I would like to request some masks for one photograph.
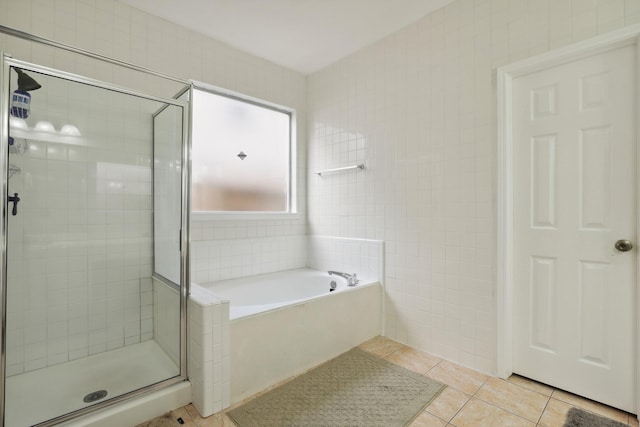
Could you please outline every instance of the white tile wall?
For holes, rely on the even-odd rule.
[[[385,240],[386,331],[389,337],[485,372],[496,372],[496,207],[496,94],[494,73],[496,67],[640,21],[640,1],[629,0],[459,0],[368,47],[308,77],[309,133],[309,170],[346,166],[365,161],[367,170],[321,177],[309,174],[309,234]]]
[[[380,282],[384,276],[383,266],[384,244],[381,240],[342,238],[324,236],[307,236],[307,267],[319,270],[331,270],[349,273],[355,273],[361,278]]]
[[[202,283],[292,269],[305,267],[307,263],[306,250],[306,236],[300,235],[239,239],[225,239],[206,241],[193,241],[191,247],[191,279],[197,283]]]

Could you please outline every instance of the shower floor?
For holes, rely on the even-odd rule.
[[[87,394],[101,390],[106,390],[108,395],[94,404],[178,375],[179,368],[154,340],[145,342],[30,372],[10,377],[6,379],[6,402],[5,425],[18,427],[30,426],[91,405],[93,403],[86,403],[82,400]]]

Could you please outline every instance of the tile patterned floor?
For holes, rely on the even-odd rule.
[[[377,337],[364,343],[360,347],[401,366],[449,385],[416,419],[410,427],[496,427],[500,426],[519,427],[562,427],[568,410],[574,406],[618,421],[631,426],[639,426],[636,416],[515,375],[507,380],[492,377],[411,348],[383,337]],[[205,418],[200,417],[192,404],[173,411],[174,416],[183,418],[185,422],[182,426],[197,427],[235,427],[224,413]]]

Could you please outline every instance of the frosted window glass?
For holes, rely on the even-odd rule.
[[[290,114],[234,98],[195,89],[193,102],[192,167],[192,211],[210,211],[289,212],[290,154]]]

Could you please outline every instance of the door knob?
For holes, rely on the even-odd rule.
[[[615,243],[615,247],[618,251],[625,252],[630,251],[633,247],[633,245],[631,241],[627,240],[619,240]]]

